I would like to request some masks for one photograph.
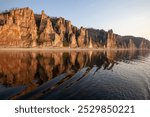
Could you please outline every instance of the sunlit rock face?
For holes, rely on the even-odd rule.
[[[89,48],[93,48],[93,42],[91,37],[89,40],[89,45],[88,46]]]
[[[65,23],[66,27],[66,33],[69,35],[67,36],[71,35],[73,33],[72,28],[72,26],[71,21],[67,21],[66,19]],[[68,37],[68,38],[69,38],[70,37]]]
[[[73,47],[77,47],[76,37],[76,33],[75,28],[73,33],[73,28],[74,28],[71,23],[71,21],[66,20],[63,18],[62,17],[58,18],[51,18],[47,16],[44,12],[45,11],[42,11],[42,15],[40,16],[41,18],[39,29],[40,34],[39,41],[38,40],[39,44],[37,44],[41,47],[58,47],[69,46],[75,48]],[[37,20],[36,22],[38,22]]]
[[[78,47],[75,34],[71,33],[73,34],[70,34],[70,46],[71,48],[75,48]]]
[[[63,47],[63,42],[65,34],[66,29],[65,24],[65,19],[63,18],[58,18],[56,22],[56,26],[55,27],[56,31],[55,36],[54,43],[53,43],[55,47]]]
[[[37,29],[35,21],[34,14],[32,10],[28,8],[25,8],[21,9],[12,10],[9,12],[4,14],[0,14],[0,19],[3,23],[0,27],[0,46],[5,47],[35,47],[36,45],[37,33]]]
[[[82,26],[79,31],[79,35],[77,40],[78,42],[78,46],[81,47],[85,47],[86,37],[86,28],[85,30]]]
[[[76,26],[72,25],[71,21],[65,19],[61,17],[60,18],[52,17],[47,16],[45,12],[43,11],[39,14],[34,14],[34,12],[29,8],[22,8],[20,9],[16,9],[1,13],[0,14],[0,47],[16,47],[27,48],[31,47],[50,48],[59,48],[63,47],[78,48],[88,48],[93,49],[91,48],[106,49],[138,49],[149,49],[150,47],[150,42],[147,40],[143,38],[136,37],[130,36],[122,36],[115,34],[114,34],[112,30],[107,31],[90,28],[86,28],[82,27],[79,30]]]
[[[39,34],[38,45],[41,47],[62,47],[63,45],[63,40],[65,29],[64,25],[63,24],[63,20],[65,20],[61,18],[57,19],[55,23],[56,23],[54,27],[53,27],[52,23],[51,18],[46,15],[44,11],[42,11],[41,16],[40,26],[37,27],[39,27],[38,31],[39,29],[40,36]]]
[[[46,15],[44,12],[45,11],[42,11],[41,20],[39,30],[40,35],[39,36],[39,40],[38,41],[40,46],[43,47],[47,47],[52,46],[52,42],[54,39],[55,35],[54,28],[53,30],[51,19],[47,16]]]
[[[107,36],[107,47],[108,49],[115,48],[116,48],[116,36],[113,32],[113,30],[109,30]]]

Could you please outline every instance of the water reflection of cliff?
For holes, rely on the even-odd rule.
[[[109,70],[113,69],[114,65],[118,64],[118,61],[122,61],[127,62],[127,61],[139,59],[139,55],[145,56],[149,55],[147,51],[81,51],[79,52],[73,51],[69,52],[10,52],[0,53],[0,84],[1,84],[6,87],[22,86],[22,85],[27,87],[21,92],[17,95],[22,95],[27,93],[41,85],[45,82],[46,82],[64,73],[66,73],[69,75],[65,78],[68,79],[76,73],[83,68],[89,67],[88,68],[88,69],[92,69],[95,65],[99,69]]]

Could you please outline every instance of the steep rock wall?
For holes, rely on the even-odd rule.
[[[0,25],[0,46],[3,47],[35,47],[36,45],[37,33],[37,29],[35,21],[34,14],[32,10],[28,8],[25,8],[21,9],[12,10],[9,12],[4,14],[0,14],[0,20],[4,23]]]

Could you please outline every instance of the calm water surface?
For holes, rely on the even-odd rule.
[[[57,51],[39,51],[41,52],[33,51],[0,51],[0,99],[115,99],[113,100],[120,99],[130,100],[135,99],[137,100],[142,99],[150,99],[150,51],[79,51],[69,51],[65,52]]]

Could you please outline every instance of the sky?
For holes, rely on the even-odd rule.
[[[150,41],[150,0],[0,0],[0,11],[8,10],[12,8],[16,8],[29,7],[36,13],[40,13],[43,9],[47,15],[54,17],[63,17],[68,20],[71,20],[72,24],[80,28],[81,26],[89,28],[103,29],[106,30],[113,29],[114,33],[122,35],[131,35],[139,37],[143,37],[149,39]]]

